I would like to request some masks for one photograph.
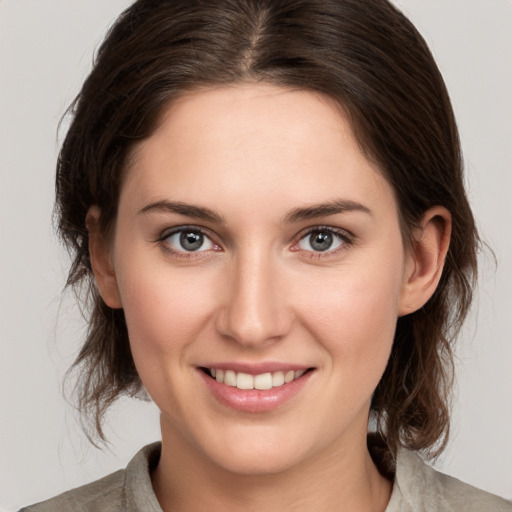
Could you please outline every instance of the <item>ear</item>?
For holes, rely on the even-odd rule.
[[[420,226],[414,230],[412,245],[407,251],[404,278],[401,291],[398,313],[400,317],[420,309],[428,301],[435,291],[441,277],[450,241],[452,221],[450,212],[445,207],[437,206],[426,211],[424,215]]]
[[[89,208],[86,218],[86,226],[88,230],[89,238],[89,247],[90,259],[97,286],[101,296],[106,304],[113,309],[122,308],[117,282],[111,255],[111,248],[100,229],[100,220],[101,212],[98,206],[94,205]]]

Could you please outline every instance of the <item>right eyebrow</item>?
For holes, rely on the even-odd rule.
[[[372,215],[371,209],[358,202],[350,200],[338,199],[334,199],[334,200],[322,203],[294,209],[286,215],[285,222],[292,223],[301,221],[314,219],[318,217],[323,217],[341,213],[357,211]]]
[[[174,213],[194,218],[208,221],[219,224],[224,224],[225,222],[223,217],[211,209],[182,202],[169,201],[165,200],[161,200],[150,203],[137,212],[141,215],[152,212],[161,212]]]

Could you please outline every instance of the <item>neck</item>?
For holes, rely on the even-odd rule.
[[[164,512],[190,512],[200,510],[216,509],[231,512],[242,510],[309,512],[313,510],[331,511],[356,510],[363,512],[384,511],[391,495],[391,483],[381,475],[374,464],[366,446],[366,436],[361,436],[360,442],[351,443],[349,447],[329,446],[325,453],[303,462],[300,466],[269,474],[242,474],[227,470],[191,448],[187,441],[174,432],[163,432],[162,455],[158,466],[152,476],[155,493]]]

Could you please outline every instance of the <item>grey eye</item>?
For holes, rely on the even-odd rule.
[[[181,252],[189,252],[204,251],[212,249],[214,246],[213,242],[204,234],[200,231],[191,229],[182,229],[184,230],[177,231],[167,237],[167,243],[175,250]]]
[[[323,251],[327,250],[332,247],[333,242],[333,238],[331,233],[318,232],[310,234],[310,244],[313,249],[317,251]]]
[[[202,247],[204,241],[204,237],[202,233],[194,232],[182,232],[180,235],[180,243],[183,248],[188,251],[196,251]]]
[[[336,249],[344,243],[342,236],[332,231],[325,229],[319,229],[310,232],[299,241],[299,246],[302,250],[318,252],[324,252],[330,250]]]

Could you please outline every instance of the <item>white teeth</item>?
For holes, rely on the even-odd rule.
[[[255,376],[254,379],[254,385],[255,389],[264,390],[271,389],[272,387],[272,374],[270,373],[263,373],[265,374],[260,374]]]
[[[235,387],[237,384],[237,377],[235,372],[231,370],[226,370],[224,376],[224,384],[229,385],[227,386]]]
[[[236,383],[236,387],[243,390],[249,390],[254,388],[254,378],[252,375],[240,372],[237,374]]]
[[[236,372],[232,370],[224,370],[210,367],[209,371],[211,376],[221,383],[244,390],[256,389],[261,390],[267,390],[274,387],[278,387],[297,379],[303,375],[306,370],[298,370],[296,371],[290,370],[286,372],[280,371],[271,373],[267,372],[262,374],[254,375],[241,372]]]
[[[287,383],[291,382],[294,378],[295,376],[295,372],[292,370],[291,370],[287,372],[284,377],[284,382]]]
[[[284,383],[284,373],[280,371],[279,371],[272,374],[272,387],[278,387],[283,385]]]

